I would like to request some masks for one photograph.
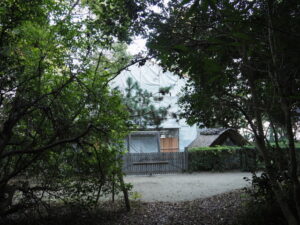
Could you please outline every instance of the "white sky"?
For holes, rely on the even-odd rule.
[[[136,37],[132,40],[134,41],[129,45],[127,50],[129,54],[134,55],[135,55],[142,51],[147,51],[146,44],[146,40],[141,37]]]

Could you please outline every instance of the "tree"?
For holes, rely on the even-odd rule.
[[[189,75],[189,83],[185,90],[185,95],[181,100],[185,115],[190,123],[200,122],[207,126],[218,124],[237,127],[243,125],[249,126],[252,131],[257,148],[263,157],[272,189],[285,217],[289,224],[299,224],[300,210],[299,186],[293,128],[299,119],[299,92],[300,88],[299,75],[299,18],[299,1],[277,1],[273,0],[265,1],[231,1],[227,0],[213,1],[173,1],[164,9],[160,15],[151,15],[152,21],[149,25],[151,31],[149,35],[148,46],[152,55],[156,56],[164,67],[182,76]],[[263,125],[267,120],[272,128],[276,142],[276,147],[271,146],[265,134]],[[284,134],[288,144],[288,152],[281,149],[278,143],[278,131],[284,129]],[[289,199],[287,190],[291,190],[293,197]]]
[[[119,183],[122,190],[126,188],[122,180],[119,162],[116,158],[122,153],[122,141],[129,127],[128,116],[118,93],[109,89],[107,85],[110,79],[118,74],[129,62],[125,58],[114,57],[115,42],[128,42],[132,31],[133,19],[138,11],[129,6],[127,1],[101,1],[5,0],[0,2],[0,194],[0,216],[4,216],[22,209],[33,206],[44,200],[43,193],[48,191],[48,196],[55,200],[57,190],[66,199],[88,200],[88,202],[98,201],[100,195],[109,191],[115,182]],[[96,198],[90,199],[91,195],[79,196],[89,191]],[[19,197],[17,202],[12,201],[17,194]]]
[[[170,106],[164,107],[159,107],[155,106],[155,102],[163,101],[164,95],[168,93],[171,87],[160,88],[159,92],[157,96],[153,96],[154,94],[145,90],[141,88],[138,82],[134,82],[132,78],[129,77],[126,82],[127,86],[125,89],[124,102],[130,114],[131,119],[131,123],[136,126],[140,129],[146,129],[144,128],[154,127],[158,129],[162,122],[166,119]]]

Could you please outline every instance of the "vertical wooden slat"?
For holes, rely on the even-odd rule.
[[[158,132],[157,132],[157,142],[158,148],[158,152],[161,152],[160,137],[160,133]]]
[[[123,172],[127,174],[145,174],[170,173],[181,172],[187,170],[188,162],[187,156],[187,152],[159,152],[155,153],[128,153],[123,156],[124,163],[123,164]],[[144,162],[155,162],[153,163],[138,164],[134,165],[135,162],[143,163]],[[158,162],[167,162],[167,164]]]
[[[130,149],[131,138],[131,134],[129,134],[127,138],[127,148],[128,152],[131,152]]]
[[[160,140],[161,148],[161,152],[179,152],[179,143],[178,138],[161,138]]]

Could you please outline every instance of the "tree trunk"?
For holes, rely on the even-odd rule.
[[[272,160],[269,149],[266,147],[266,143],[263,128],[263,123],[261,111],[259,109],[260,102],[259,101],[259,97],[257,96],[257,92],[253,78],[251,73],[249,73],[249,85],[251,89],[252,97],[253,104],[254,116],[256,120],[256,130],[254,130],[255,137],[255,141],[259,151],[262,153],[266,167],[266,171],[268,176],[271,183],[272,190],[274,193],[277,201],[289,225],[299,225],[297,213],[295,214],[290,206],[285,199],[285,194],[276,176],[277,171],[275,171],[273,166],[271,162]]]
[[[127,189],[125,184],[124,181],[122,174],[118,173],[118,177],[120,182],[121,187],[124,197],[124,201],[126,208],[127,211],[130,211],[131,209],[130,203],[128,195],[128,189]]]
[[[298,169],[296,151],[295,147],[294,136],[292,128],[291,115],[289,108],[283,102],[283,108],[285,116],[286,130],[289,145],[289,149],[291,164],[291,176],[293,184],[293,190],[294,200],[298,216],[299,219],[300,217],[300,186],[298,178]]]
[[[259,150],[263,153],[264,160],[266,165],[266,171],[268,175],[269,179],[271,183],[272,191],[274,192],[276,200],[280,207],[283,213],[283,214],[287,221],[289,225],[299,225],[298,218],[293,211],[290,206],[287,202],[284,196],[284,193],[281,187],[280,183],[278,183],[276,176],[276,172],[272,167],[270,160],[268,157],[267,151],[268,151],[263,144],[259,140],[257,141]]]

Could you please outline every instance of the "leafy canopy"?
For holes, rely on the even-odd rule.
[[[50,199],[61,198],[65,201],[77,201],[96,204],[100,196],[113,190],[125,189],[124,183],[118,178],[122,177],[118,156],[122,153],[122,141],[129,128],[128,115],[118,92],[111,90],[107,85],[110,79],[115,76],[129,63],[128,58],[122,57],[122,46],[116,43],[130,41],[130,37],[134,30],[134,17],[138,11],[133,8],[134,1],[95,1],[17,0],[3,0],[0,4],[0,216],[4,216],[26,208],[35,206],[44,201],[43,193],[47,192]],[[11,201],[16,195],[20,196],[17,201]]]

